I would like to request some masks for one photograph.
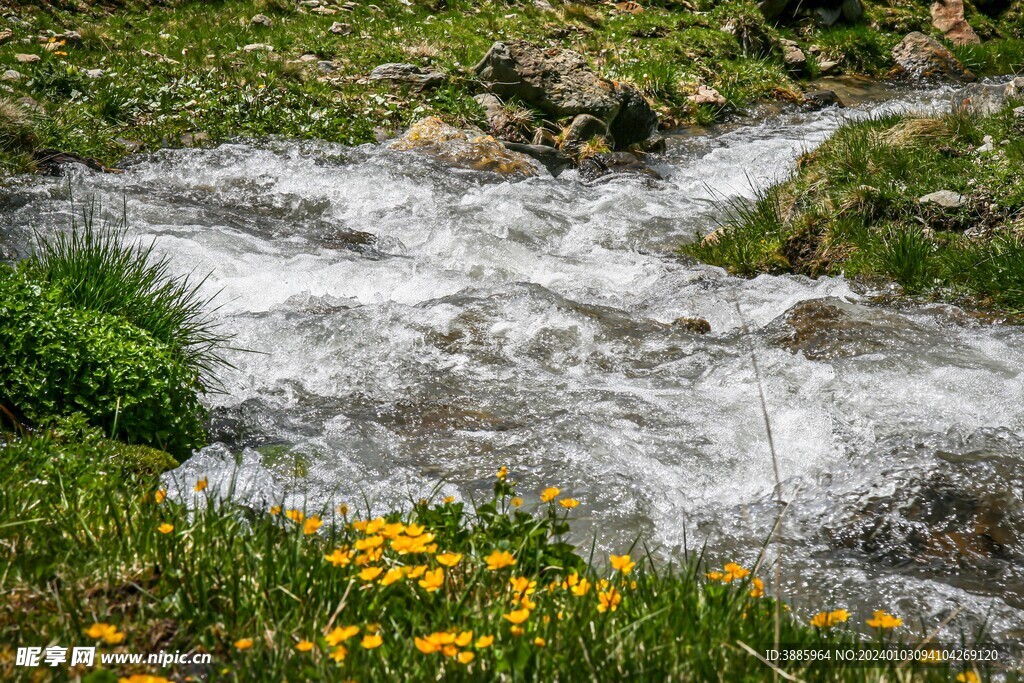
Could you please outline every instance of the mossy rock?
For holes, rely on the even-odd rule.
[[[102,440],[100,447],[110,452],[110,461],[126,473],[148,476],[155,476],[178,467],[180,463],[171,455],[165,451],[148,446],[127,444],[112,440]]]

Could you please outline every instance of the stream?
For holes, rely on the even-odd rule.
[[[25,256],[33,226],[49,231],[70,225],[70,202],[96,201],[115,219],[126,201],[130,235],[155,242],[177,273],[212,274],[203,286],[221,306],[214,314],[235,337],[221,393],[208,398],[215,442],[169,476],[187,488],[200,476],[258,505],[283,499],[295,507],[348,502],[382,512],[430,495],[480,500],[488,496],[498,466],[508,465],[530,508],[550,484],[581,500],[571,541],[602,553],[626,551],[638,537],[663,561],[705,548],[708,562],[753,564],[776,519],[773,470],[752,357],[756,353],[788,508],[781,531],[782,594],[799,614],[846,606],[860,624],[874,609],[887,609],[925,632],[962,606],[951,630],[985,623],[1003,640],[1019,642],[1024,632],[1024,328],[989,323],[950,305],[891,303],[840,278],[736,277],[677,256],[678,245],[714,228],[722,197],[735,199],[791,172],[797,155],[819,144],[845,120],[884,111],[948,107],[949,91],[894,91],[882,102],[863,101],[848,109],[782,113],[669,138],[668,151],[654,164],[664,181],[625,175],[587,184],[572,172],[511,182],[380,145],[352,148],[320,142],[260,141],[135,156],[118,176],[76,168],[63,178],[28,177],[0,190],[0,242]],[[672,322],[684,316],[704,318],[712,331],[700,335]]]

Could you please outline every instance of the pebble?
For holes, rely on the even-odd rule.
[[[37,62],[41,59],[39,55],[33,54],[26,54],[22,53],[15,55],[15,60],[19,63],[25,64]]]

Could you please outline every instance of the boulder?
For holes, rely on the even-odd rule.
[[[489,91],[506,100],[516,98],[555,118],[573,117],[584,114],[600,119],[613,130],[618,143],[623,146],[645,139],[657,129],[657,115],[640,93],[629,84],[613,82],[598,75],[580,54],[569,50],[541,48],[521,40],[495,42],[474,70]]]
[[[976,79],[973,73],[966,69],[948,49],[933,39],[920,32],[912,32],[893,48],[892,55],[901,74],[910,78],[955,81],[972,81]]]
[[[610,139],[607,125],[602,120],[587,114],[580,114],[575,117],[565,131],[560,148],[563,152],[572,155],[578,155],[587,143],[593,139],[598,138],[605,142],[609,148],[614,147],[614,141]]]
[[[391,143],[390,148],[399,151],[416,151],[436,158],[457,167],[493,172],[503,175],[527,177],[536,175],[536,169],[530,157],[508,149],[493,137],[478,130],[454,128],[435,117],[428,117],[415,122],[404,135]]]
[[[963,0],[936,0],[931,6],[931,13],[932,25],[937,29],[942,32],[946,39],[956,45],[980,44],[980,39],[965,17]]]
[[[446,79],[445,75],[436,71],[405,63],[388,63],[380,65],[373,69],[369,75],[369,80],[384,80],[409,83],[420,89],[429,89],[443,84]]]
[[[657,134],[659,120],[657,114],[652,108],[642,94],[632,85],[622,82],[617,82],[615,86],[621,105],[618,115],[614,118],[609,126],[609,131],[617,147],[624,148],[644,141]]]
[[[474,99],[484,109],[489,125],[489,132],[503,141],[509,141],[521,143],[529,142],[533,134],[528,120],[523,120],[508,111],[498,97],[489,93],[475,95]]]
[[[1019,98],[1024,95],[1024,77],[1017,77],[1005,84],[995,84],[975,83],[967,85],[954,96],[952,105],[954,110],[964,111],[981,115],[992,115],[1004,107],[1009,99]]]

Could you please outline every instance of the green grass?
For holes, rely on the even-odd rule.
[[[1024,147],[1020,136],[1024,123],[1011,112],[1020,102],[1011,102],[1001,111],[988,117],[961,111],[939,116],[888,115],[845,125],[819,148],[801,158],[794,178],[764,190],[752,204],[740,204],[728,212],[715,236],[682,247],[688,254],[746,276],[764,272],[794,272],[813,276],[838,273],[871,282],[892,279],[908,293],[946,299],[1016,314],[1024,312]],[[964,205],[956,210],[919,203],[919,197],[945,189],[965,196]],[[994,153],[976,151],[987,135],[997,144]]]
[[[473,505],[450,500],[412,501],[407,512],[336,510],[284,510],[243,505],[209,495],[212,488],[195,493],[195,481],[183,482],[182,499],[164,498],[157,478],[112,466],[108,443],[87,430],[73,429],[13,439],[0,448],[0,526],[3,530],[0,623],[0,674],[6,680],[30,679],[34,670],[13,667],[11,647],[51,644],[93,644],[86,634],[96,623],[113,625],[121,643],[98,642],[101,652],[179,651],[211,654],[212,665],[190,670],[206,680],[408,680],[594,681],[607,680],[767,681],[773,673],[742,649],[739,642],[760,649],[774,642],[777,616],[781,642],[814,645],[876,644],[911,637],[907,627],[863,637],[865,614],[832,628],[813,628],[771,598],[759,596],[754,575],[711,578],[697,555],[674,567],[651,563],[637,545],[630,553],[637,566],[617,570],[608,557],[581,558],[562,539],[589,500],[570,510],[560,495],[530,511],[518,506],[513,473],[495,480],[493,498]],[[958,673],[946,667],[820,668],[787,664],[787,672],[807,681],[951,681]],[[185,668],[162,670],[155,666],[122,666],[103,671],[79,670],[85,681],[106,681],[136,673],[183,676]],[[398,554],[390,538],[433,535],[417,542],[408,554]],[[509,553],[515,564],[491,569],[486,561],[496,551]],[[431,652],[430,636],[453,645],[449,653]],[[348,640],[337,642],[335,628],[356,627]],[[425,567],[422,577],[404,576],[403,569]],[[455,645],[442,633],[467,634]],[[506,615],[525,617],[517,629]],[[295,647],[304,640],[312,645],[307,652]],[[390,569],[397,581],[381,583]]]
[[[578,50],[605,76],[633,82],[652,99],[666,125],[713,122],[765,97],[792,99],[800,84],[782,65],[781,51],[757,45],[765,39],[796,38],[806,47],[817,44],[848,73],[884,74],[892,65],[888,50],[908,30],[927,29],[927,9],[907,0],[894,3],[869,2],[868,24],[827,28],[770,27],[763,22],[752,0],[698,1],[693,11],[675,2],[646,2],[644,11],[633,15],[604,4],[555,2],[549,11],[528,2],[466,0],[359,3],[351,10],[319,16],[288,0],[245,0],[213,3],[191,0],[151,3],[136,0],[109,6],[88,2],[80,12],[70,3],[45,3],[16,10],[29,26],[11,25],[14,36],[0,46],[0,69],[16,68],[25,78],[4,85],[9,101],[31,96],[45,110],[31,121],[38,144],[114,163],[138,143],[149,149],[178,145],[202,132],[209,144],[236,137],[276,135],[356,144],[373,141],[380,131],[396,131],[425,116],[436,115],[453,124],[484,124],[483,112],[471,97],[481,90],[471,69],[495,40],[513,38]],[[435,67],[450,75],[447,86],[421,93],[404,86],[364,80],[378,64],[397,61]],[[1003,22],[1001,30],[1006,38],[960,51],[981,73],[1019,69],[1023,41]],[[726,108],[698,107],[686,100],[699,82],[719,89],[728,100]],[[47,50],[37,39],[47,31],[59,33],[78,29],[83,40]],[[3,120],[0,115],[0,159],[9,173],[27,168],[23,152],[2,149]],[[273,26],[252,26],[248,20],[258,12],[270,16]],[[348,35],[333,34],[328,29],[337,20],[353,27]],[[17,52],[40,55],[36,64],[16,64]],[[273,53],[241,49],[254,42],[274,46]],[[738,37],[721,29],[737,22],[743,26]],[[331,62],[333,71],[321,71],[316,60]],[[297,61],[309,53],[317,58],[308,64]]]

